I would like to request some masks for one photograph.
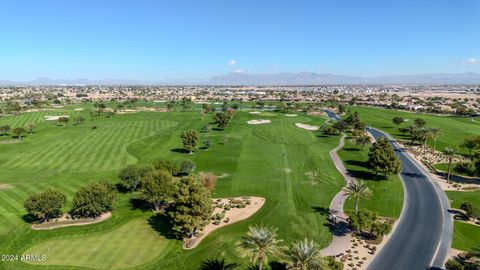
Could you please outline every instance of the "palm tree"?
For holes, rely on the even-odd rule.
[[[444,154],[445,156],[448,160],[448,166],[447,179],[447,183],[450,183],[451,167],[452,162],[454,158],[457,153],[457,150],[454,148],[450,147],[446,147],[444,151]]]
[[[359,213],[358,212],[358,208],[360,199],[367,198],[371,195],[371,192],[367,186],[364,181],[359,181],[355,180],[348,185],[348,186],[343,188],[344,194],[349,198],[354,198],[355,202],[355,214]]]
[[[285,251],[286,258],[289,262],[289,269],[295,269],[302,270],[315,269],[319,268],[322,262],[322,258],[320,256],[320,252],[318,247],[312,240],[304,239],[305,240],[294,243],[293,242],[293,246],[289,249]]]
[[[250,226],[247,234],[242,240],[240,244],[240,248],[245,251],[248,252],[251,258],[253,263],[258,263],[259,270],[263,270],[263,265],[267,260],[269,255],[277,254],[278,248],[278,244],[282,241],[277,239],[277,233],[276,233],[278,229],[270,227],[258,226]]]
[[[433,153],[435,153],[436,147],[436,140],[438,136],[440,133],[440,128],[430,128],[430,133],[431,137],[433,140]]]
[[[237,268],[239,265],[236,263],[226,263],[224,258],[218,259],[220,258],[216,258],[214,259],[207,259],[206,261],[202,261],[199,270],[229,270]]]

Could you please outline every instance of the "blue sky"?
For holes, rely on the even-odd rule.
[[[62,78],[104,78],[158,80],[168,78],[187,78],[206,77],[233,72],[268,73],[306,71],[366,76],[439,72],[480,72],[480,1],[474,0],[378,0],[285,1],[255,0],[152,1],[142,0],[44,0],[40,1],[2,0],[0,7],[0,79],[27,80],[39,77]]]

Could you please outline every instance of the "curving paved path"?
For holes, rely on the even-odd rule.
[[[332,222],[333,238],[331,243],[324,249],[321,252],[323,256],[335,256],[341,253],[345,252],[345,250],[349,248],[350,244],[351,236],[350,236],[346,219],[347,218],[343,211],[344,202],[348,198],[341,189],[332,200],[329,207],[330,214],[336,216],[336,222]],[[337,151],[344,147],[346,135],[344,133],[341,138],[338,146],[334,149],[329,152],[330,156],[334,163],[336,168],[342,175],[346,181],[347,185],[355,179],[349,175],[343,163],[339,157]]]

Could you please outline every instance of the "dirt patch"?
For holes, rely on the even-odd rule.
[[[266,124],[270,124],[271,122],[271,120],[257,119],[259,120],[250,120],[246,122],[251,125]]]
[[[111,212],[107,212],[96,218],[75,219],[67,218],[66,214],[62,217],[45,223],[38,224],[34,224],[31,226],[33,230],[49,230],[64,227],[75,226],[79,226],[93,224],[101,222],[108,219],[112,216]]]
[[[0,191],[3,190],[9,189],[13,188],[13,185],[7,184],[0,184]]]
[[[315,126],[301,123],[295,123],[295,126],[300,128],[308,130],[313,131],[319,130],[320,128],[319,126]]]
[[[22,142],[23,141],[17,139],[15,140],[0,140],[0,144],[13,144]]]
[[[191,238],[184,239],[183,244],[183,249],[192,249],[196,247],[206,236],[215,230],[220,228],[237,222],[248,218],[260,209],[265,203],[265,199],[261,197],[237,197],[233,198],[226,198],[218,199],[214,200],[216,206],[212,216],[224,214],[223,218],[220,220],[211,221],[199,234]],[[237,208],[227,207],[227,205],[231,205],[237,201],[245,204],[245,208]],[[244,202],[249,201],[249,204]]]

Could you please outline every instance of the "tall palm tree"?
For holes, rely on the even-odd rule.
[[[436,140],[440,133],[441,128],[430,128],[430,133],[431,137],[433,140],[433,153],[435,153],[436,147]]]
[[[371,194],[371,192],[367,186],[364,181],[360,181],[354,180],[355,181],[351,182],[348,186],[343,188],[344,194],[349,198],[353,198],[355,201],[355,214],[359,213],[358,212],[359,203],[360,199],[368,198]]]
[[[214,259],[207,259],[206,261],[202,261],[199,270],[229,270],[237,268],[239,265],[236,263],[226,263],[224,258],[218,259],[220,258],[216,258]]]
[[[285,253],[286,258],[289,262],[289,269],[304,270],[315,269],[320,268],[321,262],[322,264],[322,259],[320,255],[320,251],[318,247],[312,240],[305,239],[302,241],[295,242],[291,248],[286,250]]]
[[[279,248],[278,244],[282,241],[277,239],[277,233],[276,233],[278,229],[270,227],[260,226],[250,226],[247,234],[242,240],[240,244],[240,248],[245,251],[248,252],[251,258],[254,263],[258,263],[259,270],[263,270],[263,264],[268,260],[268,256],[276,254]]]
[[[457,154],[457,150],[454,148],[450,147],[446,147],[443,153],[445,153],[444,154],[448,161],[448,166],[447,179],[447,183],[450,183],[451,167],[451,165],[456,154]]]

